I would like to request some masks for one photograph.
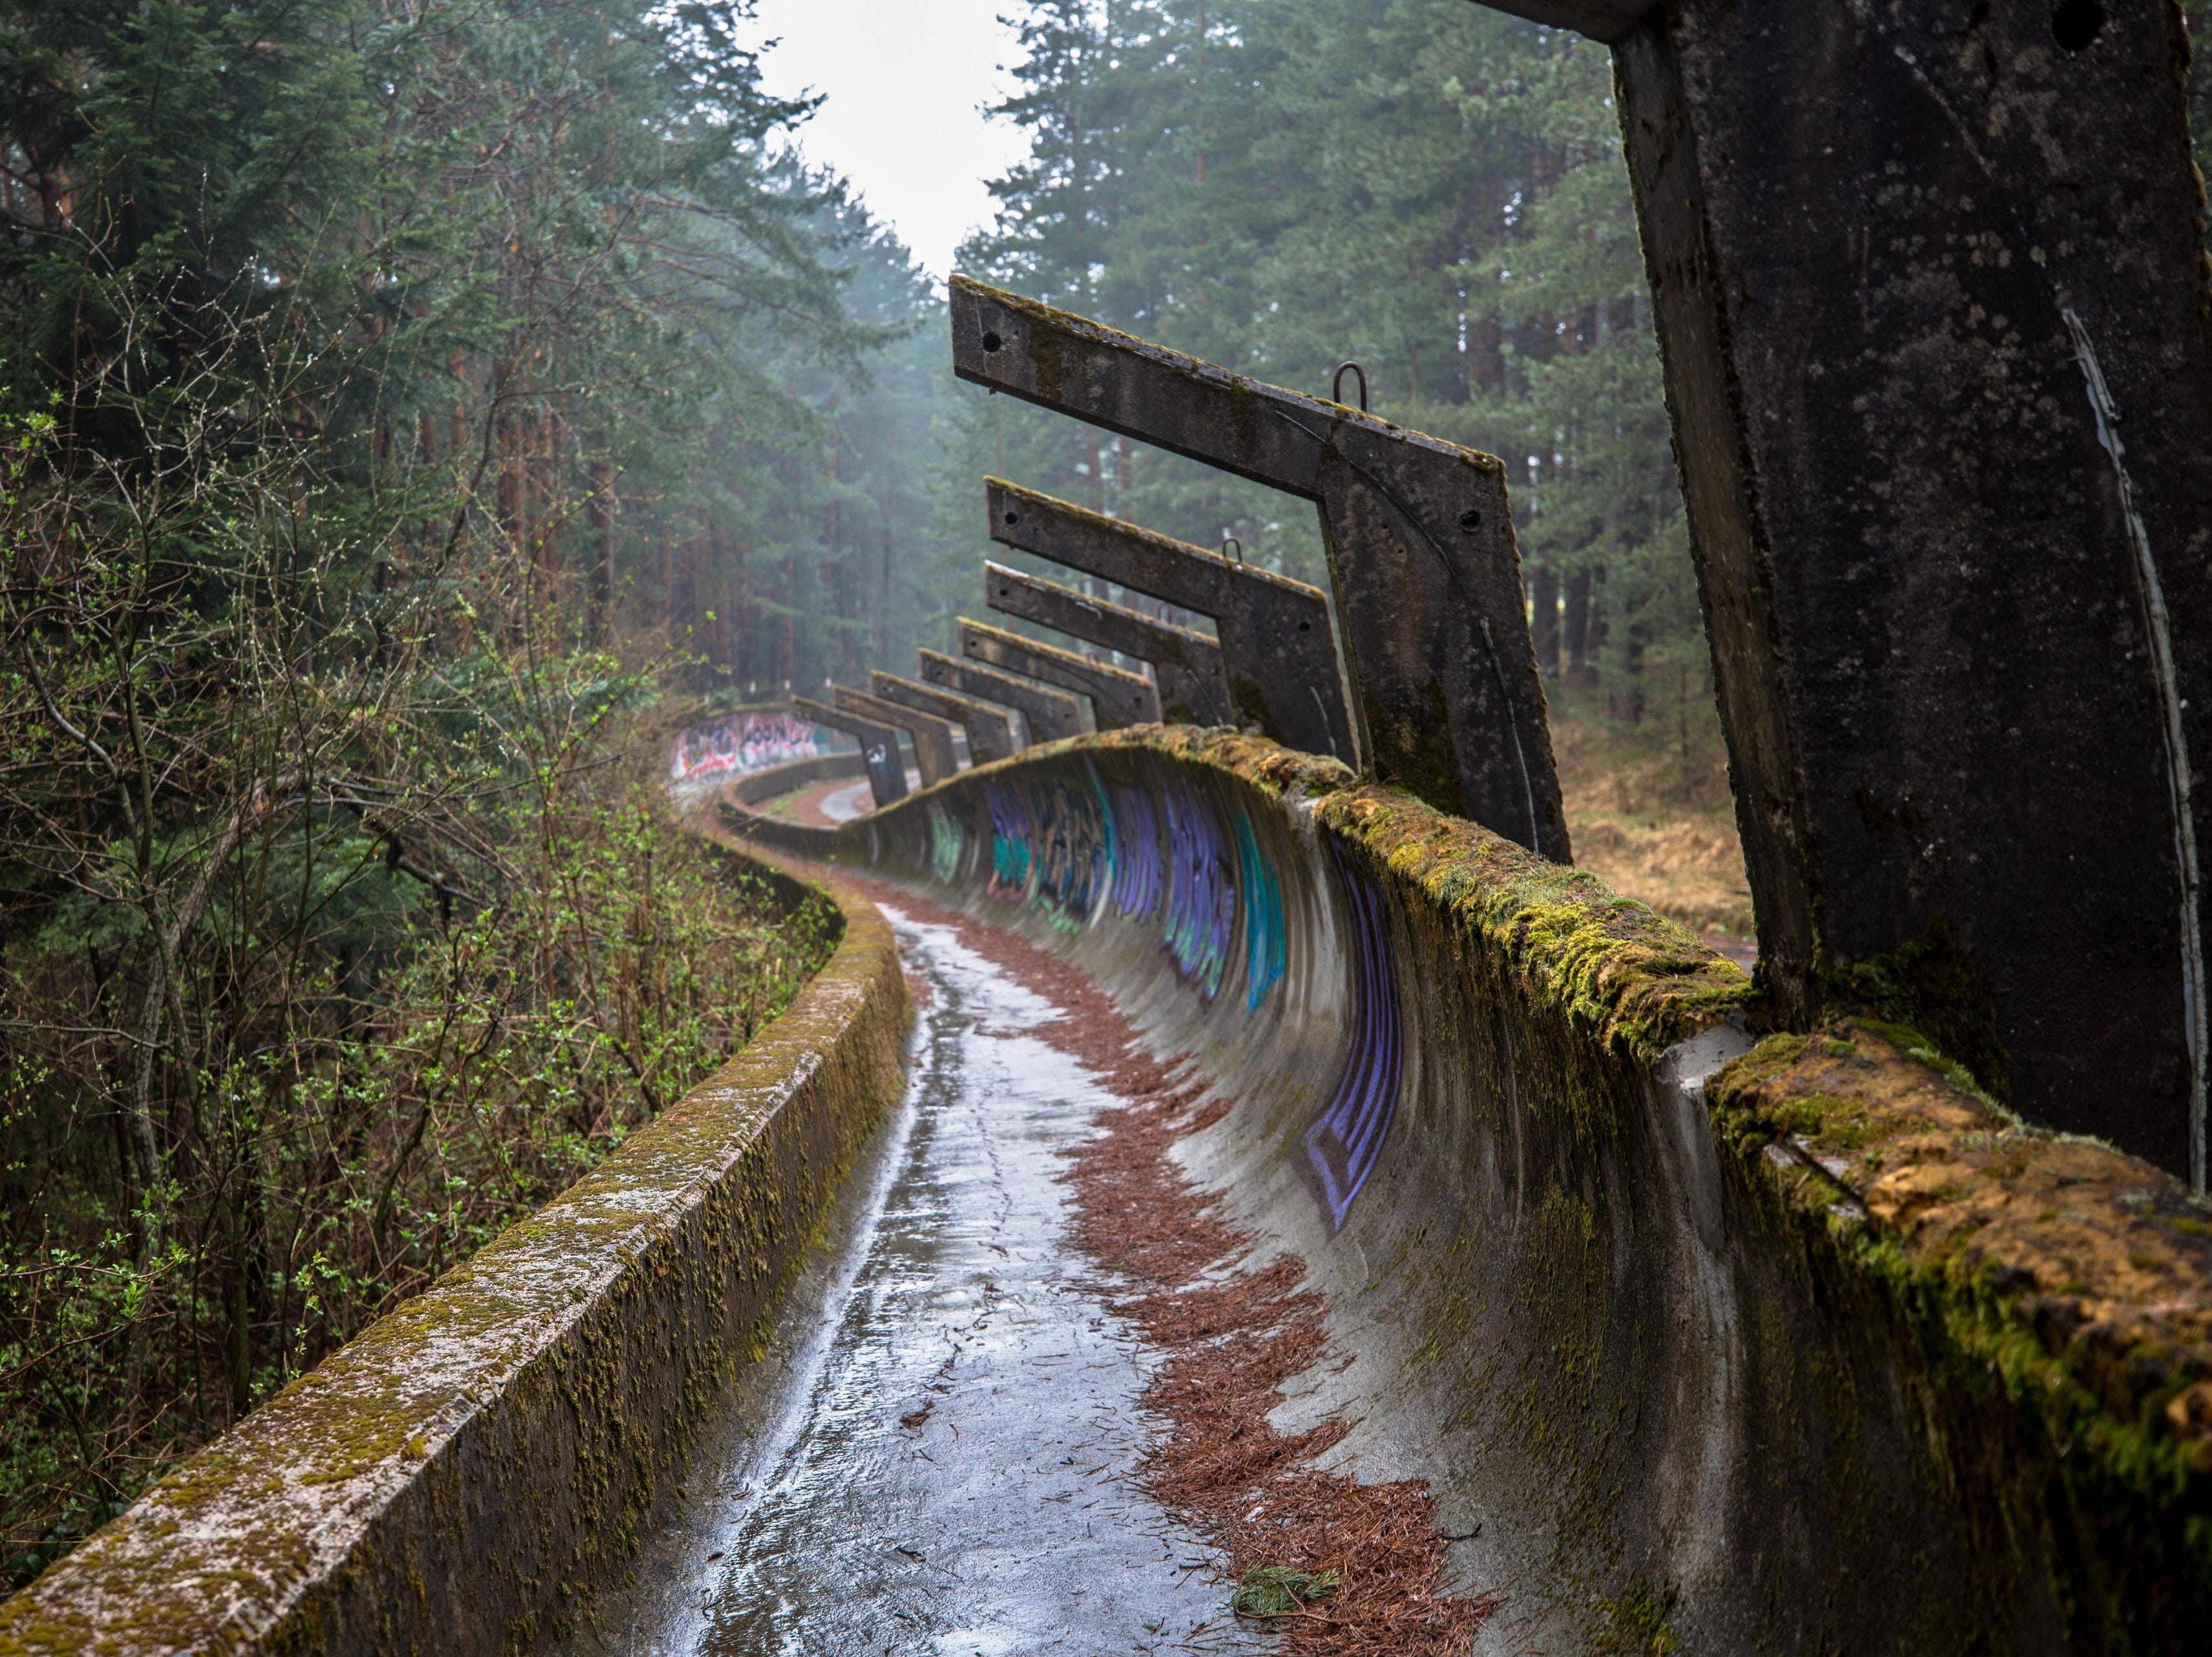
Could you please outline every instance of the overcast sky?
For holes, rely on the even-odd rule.
[[[940,278],[950,271],[954,248],[966,234],[989,222],[992,204],[982,180],[1003,173],[1024,151],[1018,134],[980,113],[1007,82],[999,66],[1018,61],[1018,45],[994,19],[1006,0],[760,0],[752,38],[781,41],[763,60],[766,90],[781,96],[813,89],[828,100],[799,131],[800,144],[810,159],[848,176],[878,218],[889,221],[927,269]]]

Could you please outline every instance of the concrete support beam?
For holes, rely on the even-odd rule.
[[[2212,842],[2212,797],[2193,782],[2212,761],[2212,320],[2181,71],[2189,51],[2179,9],[2163,0],[1985,5],[1670,0],[1615,44],[1620,107],[1769,989],[1796,1021],[1838,1002],[1873,1002],[1919,1026],[2036,1123],[2096,1133],[2203,1183],[2208,1040],[2201,860]]]
[[[1097,728],[1103,730],[1161,722],[1160,696],[1151,679],[1068,650],[963,618],[957,622],[961,651],[970,659],[1089,698]]]
[[[1380,778],[1557,860],[1567,860],[1568,846],[1501,462],[1335,404],[1261,383],[957,275],[949,287],[955,372],[962,377],[1316,502],[1320,509],[1362,758]]]
[[[1025,746],[1015,716],[983,702],[937,687],[900,678],[879,669],[871,673],[871,689],[876,696],[887,702],[957,722],[966,730],[971,760],[979,765],[1012,757]]]
[[[1151,664],[1163,722],[1210,726],[1230,725],[1233,718],[1220,648],[1215,641],[1191,630],[1167,624],[1134,611],[988,561],[984,567],[987,605],[1004,613],[1043,625]]]
[[[1080,699],[1030,679],[923,649],[918,652],[921,676],[931,683],[966,696],[988,700],[1019,711],[1024,718],[1030,741],[1048,742],[1084,734],[1088,728],[1084,705]]]
[[[802,697],[793,696],[790,705],[793,713],[812,722],[853,735],[860,744],[875,807],[879,809],[907,796],[908,789],[897,731],[889,725]]]
[[[999,542],[1211,617],[1215,621],[1233,716],[1286,746],[1352,762],[1357,753],[1325,594],[1320,589],[994,478],[985,479],[989,533]]]
[[[930,787],[956,774],[960,768],[956,741],[960,728],[949,720],[842,685],[833,688],[834,704],[841,710],[906,732],[913,744],[922,787]]]

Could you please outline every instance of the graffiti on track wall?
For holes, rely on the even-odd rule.
[[[736,712],[681,732],[672,744],[670,764],[671,780],[682,782],[739,775],[770,765],[815,756],[820,750],[817,728],[784,711]]]
[[[1002,901],[1027,902],[1033,863],[1034,823],[1025,789],[1016,784],[995,782],[987,784],[987,804],[992,827],[992,875],[986,889],[988,896]]]
[[[1334,1224],[1340,1228],[1381,1153],[1395,1114],[1402,1072],[1402,1036],[1397,984],[1390,957],[1382,893],[1371,877],[1352,862],[1333,838],[1329,842],[1350,916],[1357,1008],[1351,1051],[1332,1097],[1305,1136],[1308,1154],[1319,1178]]]
[[[1147,791],[1117,784],[1108,789],[1108,820],[1116,826],[1113,896],[1116,909],[1124,918],[1147,923],[1159,911],[1164,883],[1158,816]]]
[[[1159,925],[1159,941],[1184,978],[1211,1001],[1238,961],[1243,966],[1245,1007],[1255,1011],[1280,991],[1290,967],[1283,880],[1247,811],[1172,778],[1156,789],[1104,781],[1086,760],[1081,782],[1066,773],[994,778],[982,785],[990,827],[991,899],[1038,909],[1057,928],[1079,930],[1109,912],[1140,926]],[[1302,1141],[1334,1225],[1341,1226],[1378,1161],[1393,1123],[1404,1064],[1400,994],[1391,960],[1383,896],[1374,878],[1325,835],[1344,902],[1354,1013],[1344,1071]],[[931,862],[938,880],[957,880],[967,837],[952,814],[932,808]]]

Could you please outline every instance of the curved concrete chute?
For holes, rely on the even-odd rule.
[[[1126,1023],[1167,1093],[1165,1154],[1237,1240],[1205,1278],[1286,1273],[1325,1302],[1316,1336],[1260,1422],[1286,1436],[1323,1428],[1328,1477],[1418,1490],[1448,1568],[1438,1593],[1480,1602],[1477,1650],[2185,1652],[2211,1623],[2212,1225],[2177,1179],[2101,1145],[2027,1129],[1954,1080],[1907,1030],[1858,1020],[1755,1039],[1753,986],[1741,970],[1601,883],[1321,759],[1228,732],[1157,727],[1083,737],[969,771],[831,830],[751,812],[767,773],[732,784],[726,808],[750,843],[829,862],[848,935],[829,971],[738,1062],[565,1196],[249,1417],[0,1611],[0,1653],[527,1648],[608,1602],[662,1515],[711,1409],[760,1351],[773,1305],[890,1093],[906,997],[880,903],[929,911],[937,982],[969,923],[1046,963],[1034,992],[1000,977],[986,1011],[1048,1020],[1056,995]],[[868,1412],[890,1435],[929,1417],[928,1363],[921,1400],[832,1398],[837,1419]],[[1124,1503],[1116,1523],[1199,1547],[1190,1516]],[[1073,1499],[1073,1459],[1011,1470],[1046,1500]],[[1030,1321],[1078,1339],[1114,1313],[1104,1303]],[[1054,1397],[1123,1408],[1127,1388]],[[851,1558],[846,1514],[822,1520]]]
[[[2181,1649],[2212,1610],[2197,1535],[2211,1496],[2212,1348],[2212,1230],[2180,1182],[2116,1151],[2023,1128],[1935,1067],[1913,1033],[1859,1021],[1757,1040],[1752,986],[1739,969],[1602,884],[1323,762],[1248,738],[1170,728],[1108,734],[975,772],[835,833],[778,830],[781,842],[1016,933],[1076,964],[1139,1024],[1150,1050],[1218,1100],[1175,1152],[1267,1258],[1295,1257],[1329,1301],[1329,1347],[1270,1417],[1288,1432],[1339,1417],[1353,1423],[1329,1463],[1364,1480],[1425,1480],[1453,1546],[1452,1580],[1503,1597],[1486,1648],[1750,1650],[2077,1651],[2085,1627],[2132,1649]]]

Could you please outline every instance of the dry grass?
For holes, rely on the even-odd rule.
[[[1289,1256],[1252,1268],[1253,1239],[1225,1223],[1216,1204],[1191,1185],[1169,1155],[1177,1138],[1218,1118],[1228,1106],[1187,1081],[1182,1066],[1151,1060],[1113,1002],[1076,968],[1014,936],[899,892],[879,894],[908,913],[954,928],[964,941],[1067,1014],[1038,1032],[1127,1101],[1101,1116],[1102,1136],[1070,1152],[1073,1240],[1100,1268],[1099,1288],[1164,1358],[1142,1399],[1164,1425],[1140,1471],[1146,1485],[1181,1520],[1231,1556],[1230,1575],[1239,1580],[1271,1566],[1340,1580],[1327,1597],[1268,1621],[1285,1633],[1284,1651],[1362,1657],[1450,1657],[1467,1649],[1495,1598],[1443,1598],[1437,1593],[1448,1544],[1437,1531],[1434,1497],[1419,1480],[1364,1485],[1313,1465],[1349,1430],[1341,1420],[1290,1435],[1269,1424],[1284,1382],[1326,1358],[1325,1298],[1304,1284],[1304,1266]]]
[[[1554,693],[1550,722],[1576,861],[1625,895],[1634,897],[1733,953],[1740,953],[1753,933],[1751,900],[1717,720],[1709,707],[1669,708],[1638,728],[1617,725],[1568,693]]]

